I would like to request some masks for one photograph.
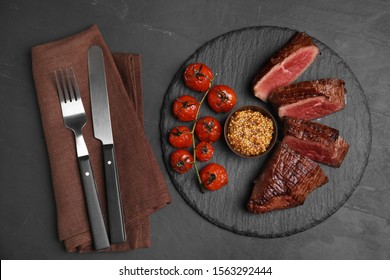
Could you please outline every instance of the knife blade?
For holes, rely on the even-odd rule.
[[[121,243],[126,241],[126,237],[120,188],[115,152],[111,123],[108,94],[105,71],[104,60],[102,49],[99,46],[95,45],[89,48],[88,53],[88,64],[90,91],[94,136],[102,142],[103,146],[103,153],[107,201],[110,235],[111,243]]]

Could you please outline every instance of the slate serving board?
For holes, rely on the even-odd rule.
[[[229,175],[229,184],[216,192],[200,193],[194,169],[185,174],[178,174],[169,167],[169,156],[174,150],[167,141],[169,129],[178,125],[186,125],[191,128],[193,123],[180,122],[172,116],[172,104],[177,97],[184,94],[189,94],[201,100],[202,94],[186,88],[182,80],[182,73],[187,65],[194,62],[206,63],[217,75],[213,84],[226,84],[236,91],[238,99],[236,108],[245,105],[259,105],[271,109],[269,105],[254,97],[251,90],[252,79],[268,59],[288,41],[296,31],[285,28],[267,26],[265,27],[253,27],[230,32],[214,39],[201,47],[183,64],[174,77],[166,93],[162,109],[160,129],[161,129],[163,157],[169,174],[176,188],[189,205],[202,216],[214,224],[230,231],[244,235],[268,238],[287,236],[308,229],[322,222],[340,208],[350,196],[358,185],[366,167],[371,146],[371,127],[369,111],[364,93],[359,83],[349,67],[337,54],[324,44],[316,39],[314,41],[320,50],[321,54],[310,67],[299,77],[298,81],[335,77],[343,79],[347,90],[347,104],[344,110],[317,120],[322,123],[338,129],[340,133],[350,144],[349,152],[340,168],[334,168],[321,165],[330,182],[311,193],[302,206],[258,215],[247,212],[245,206],[250,195],[254,181],[268,157],[253,159],[241,158],[230,151],[223,138],[214,144],[215,153],[211,161],[224,165]],[[215,114],[205,102],[201,108],[200,117],[208,115],[216,117],[223,124],[228,114]],[[200,169],[208,163],[200,163]]]

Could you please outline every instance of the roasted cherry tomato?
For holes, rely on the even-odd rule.
[[[192,166],[194,161],[193,157],[188,151],[184,150],[177,150],[171,154],[170,159],[170,164],[173,169],[179,173],[183,174],[187,172]]]
[[[223,85],[217,85],[212,88],[208,94],[207,99],[209,105],[215,112],[220,113],[224,113],[229,111],[235,107],[236,103],[236,95],[234,91],[234,90],[227,86]]]
[[[173,104],[173,115],[179,119],[181,121],[191,121],[195,120],[197,111],[199,107],[199,103],[194,97],[187,95],[182,95],[175,100]]]
[[[224,167],[218,164],[212,163],[211,163],[206,166],[200,171],[200,177],[203,184],[206,189],[211,190],[211,191],[220,189],[228,183],[228,176],[227,172]]]
[[[210,116],[206,116],[198,120],[195,127],[195,133],[199,140],[207,142],[212,142],[210,143],[217,141],[221,136],[222,128],[220,123],[214,118]]]
[[[169,142],[173,147],[180,148],[187,148],[191,146],[192,144],[192,135],[190,129],[184,126],[179,126],[172,128],[169,133],[169,139],[168,137]]]
[[[204,64],[200,63],[195,63],[188,65],[184,72],[183,77],[184,81],[187,86],[193,90],[201,92],[205,92],[210,88],[213,77],[214,77],[212,72],[209,67]]]
[[[195,149],[196,155],[196,159],[203,162],[206,161],[210,160],[212,157],[214,152],[214,148],[213,147],[210,143],[203,141],[197,145]]]

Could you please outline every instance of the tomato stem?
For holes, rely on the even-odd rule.
[[[200,177],[199,170],[197,165],[196,152],[195,145],[193,144],[193,156],[194,160],[193,163],[197,177],[199,184],[200,190],[203,194],[205,191],[205,190],[202,182]],[[193,142],[194,144],[195,142],[195,137],[193,132],[192,134]]]
[[[192,135],[193,154],[194,162],[193,162],[196,174],[198,179],[200,190],[203,194],[205,192],[205,188],[200,176],[199,170],[197,164],[196,152],[195,135],[195,130],[196,124],[198,120],[199,114],[201,107],[209,92],[212,86],[213,80],[217,74],[217,72],[212,80],[210,80],[210,85],[206,92],[204,94],[200,102],[199,101],[199,106],[197,110],[196,115],[193,126],[191,131]]]

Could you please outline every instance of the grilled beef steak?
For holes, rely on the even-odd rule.
[[[284,120],[284,136],[283,141],[296,151],[305,156],[315,161],[336,167],[340,167],[349,149],[349,144],[339,135],[339,131],[328,126],[318,123],[295,118],[286,117]]]
[[[276,149],[257,179],[247,206],[248,211],[256,214],[263,213],[275,210],[289,208],[303,204],[309,193],[329,181],[327,177],[317,163],[298,153],[288,146],[286,143],[282,142]]]
[[[278,88],[272,91],[269,97],[269,100],[278,113],[279,117],[289,116],[309,120],[319,118],[343,109],[345,106],[345,94],[344,81],[339,79],[320,79],[322,80],[300,82],[292,85]]]
[[[275,88],[288,85],[297,79],[311,64],[319,53],[319,49],[313,42],[310,36],[304,33],[297,32],[284,47],[277,52],[262,69],[255,78],[253,84],[254,95],[264,101],[266,101],[270,92]]]

